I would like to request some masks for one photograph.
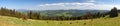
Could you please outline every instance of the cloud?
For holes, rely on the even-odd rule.
[[[111,10],[114,6],[115,5],[110,5],[102,4],[100,5],[95,5],[94,9],[95,8],[97,10]]]
[[[95,0],[88,0],[88,2],[95,2]]]
[[[109,10],[115,6],[120,8],[119,6],[120,6],[120,5],[115,5],[104,4],[100,4],[88,3],[80,3],[74,2],[76,3],[58,3],[46,4],[41,4],[37,6],[39,7],[35,7],[37,11],[38,10],[66,10],[73,9],[86,10],[86,9],[89,10],[95,10],[93,9],[98,10]],[[34,10],[33,8],[32,10]]]
[[[70,9],[92,9],[93,6],[94,8],[94,4],[92,3],[55,3],[53,4],[47,4],[39,5],[39,8],[46,9],[65,9],[63,10]]]

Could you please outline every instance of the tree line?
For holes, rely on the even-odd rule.
[[[114,18],[112,17],[117,17],[118,16],[118,12],[116,7],[114,7],[113,10],[112,8],[110,12],[104,13],[97,12],[93,14],[92,13],[88,11],[87,13],[86,11],[86,14],[82,16],[69,16],[71,17],[67,16],[62,15],[64,16],[42,16],[40,13],[31,11],[27,12],[27,14],[17,11],[14,9],[9,9],[1,7],[0,10],[0,15],[5,16],[10,16],[14,17],[21,18],[24,20],[30,19],[43,20],[79,20],[88,19],[92,19],[96,18],[105,17],[107,15],[109,15],[109,17]]]

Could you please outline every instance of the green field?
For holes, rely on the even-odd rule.
[[[120,26],[120,16],[114,18],[110,18],[107,16],[103,18],[99,18],[86,20],[76,20],[72,21],[74,20],[70,21],[60,21],[46,20],[30,20],[32,19],[24,20],[13,17],[5,16],[0,16],[0,26]]]

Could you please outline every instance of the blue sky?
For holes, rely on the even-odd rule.
[[[120,3],[119,2],[120,0],[4,0],[0,0],[0,7],[6,7],[12,9],[23,9],[36,10],[54,10],[65,9],[63,10],[72,9],[84,9],[82,10],[87,9],[92,9],[105,10],[109,10],[113,7],[116,6],[114,7],[120,8],[119,5],[120,7]]]

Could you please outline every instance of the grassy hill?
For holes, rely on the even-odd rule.
[[[33,20],[29,19],[27,20],[23,20],[18,18],[6,16],[0,16],[0,26],[120,26],[119,23],[120,25],[120,16],[114,18],[110,18],[107,16],[103,18],[92,19],[86,20],[81,20],[67,21],[60,21],[46,20]]]

